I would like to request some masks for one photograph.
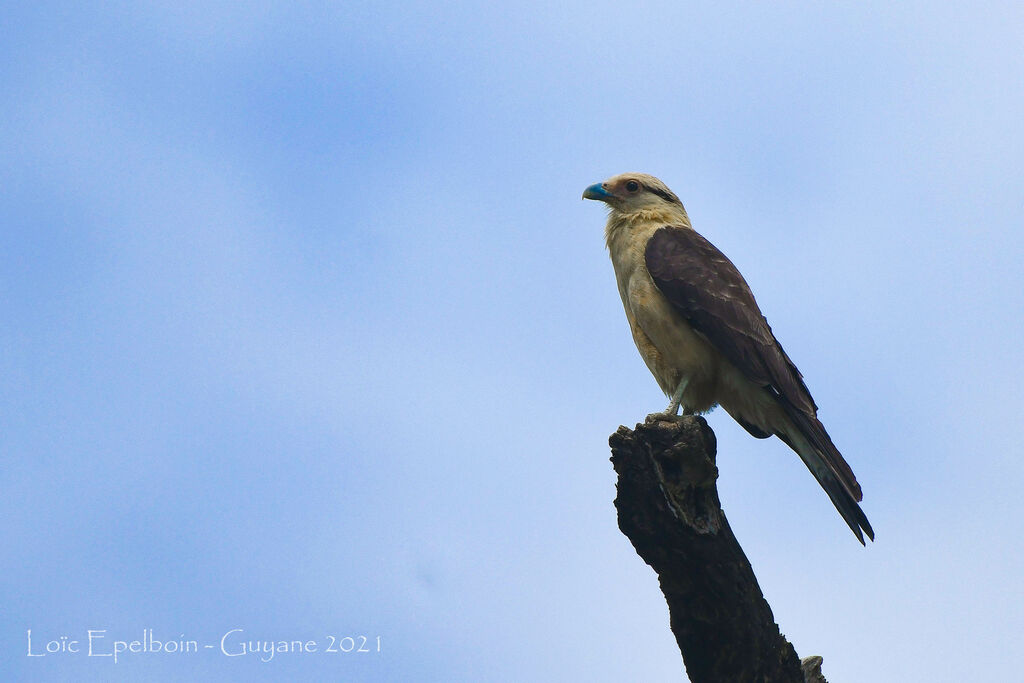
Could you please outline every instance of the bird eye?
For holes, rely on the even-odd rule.
[[[632,193],[638,191],[641,187],[639,182],[634,180],[630,180],[626,182],[625,187],[627,191]]]

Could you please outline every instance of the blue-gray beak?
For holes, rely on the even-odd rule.
[[[587,187],[583,193],[582,198],[602,201],[606,201],[614,196],[606,190],[602,183],[598,183]]]

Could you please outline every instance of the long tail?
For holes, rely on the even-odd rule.
[[[865,545],[864,534],[874,541],[874,534],[870,524],[858,503],[862,500],[862,492],[850,467],[832,442],[824,427],[817,418],[789,405],[785,405],[786,412],[795,429],[786,435],[776,431],[776,435],[797,453],[829,497],[835,507],[861,543]]]

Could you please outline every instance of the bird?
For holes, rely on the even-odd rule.
[[[817,417],[817,407],[799,371],[773,333],[740,271],[720,250],[695,230],[681,201],[660,179],[644,173],[625,173],[585,188],[582,198],[604,202],[609,209],[605,238],[627,320],[640,355],[670,401],[666,409],[647,418],[675,420],[681,407],[684,415],[702,414],[719,405],[754,437],[761,439],[777,436],[798,454],[862,545],[865,533],[873,542],[875,533],[859,504],[864,497],[852,470]]]

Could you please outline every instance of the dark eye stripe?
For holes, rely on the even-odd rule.
[[[646,187],[647,190],[672,203],[680,203],[679,199],[672,194],[671,192],[667,192],[658,188],[650,187]]]

